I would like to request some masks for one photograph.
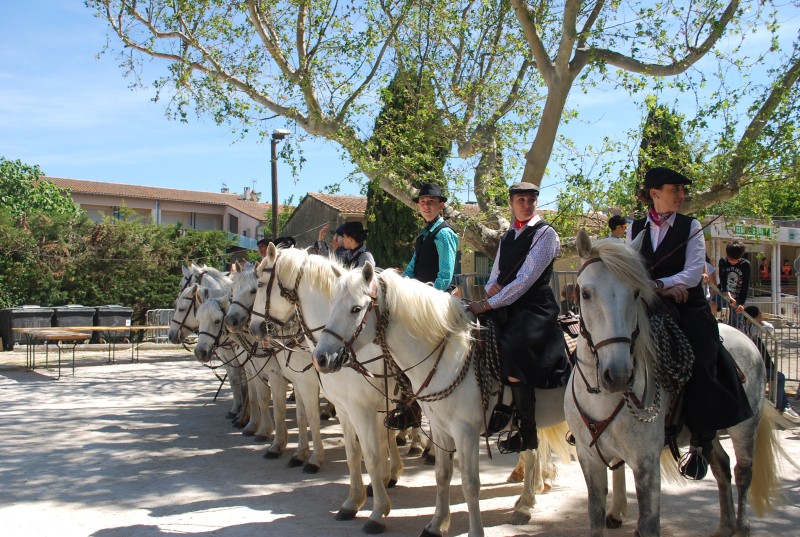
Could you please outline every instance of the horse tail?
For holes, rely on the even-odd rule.
[[[760,517],[772,511],[773,502],[782,503],[782,499],[779,488],[779,479],[778,462],[781,458],[789,460],[788,456],[777,440],[775,432],[775,424],[781,418],[775,407],[767,402],[763,407],[756,435],[754,454],[752,466],[752,480],[749,493],[750,502],[755,514]]]
[[[573,455],[571,446],[567,443],[566,438],[570,431],[566,421],[564,421],[550,427],[539,429],[539,448],[541,452],[547,452],[546,449],[550,447],[562,463],[568,463]]]
[[[689,482],[680,473],[678,464],[677,464],[669,447],[665,447],[661,452],[660,457],[660,464],[662,480],[662,483],[667,482],[674,485],[685,485]]]

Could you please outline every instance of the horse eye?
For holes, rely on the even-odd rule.
[[[634,294],[634,300],[638,300],[640,295],[640,293],[637,289]]]
[[[185,308],[179,308],[178,311],[181,312],[185,311],[187,309]]]
[[[214,322],[216,323],[214,324],[220,324],[221,321],[218,319],[217,318]]]
[[[591,297],[590,293],[587,291],[583,290],[582,292],[581,290],[581,298],[587,300],[589,300]]]
[[[363,308],[360,306],[355,306],[351,309],[351,313],[359,313]]]

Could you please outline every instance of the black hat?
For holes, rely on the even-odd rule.
[[[296,246],[296,240],[292,237],[280,237],[276,239],[268,238],[264,238],[260,239],[257,243],[258,246],[266,246],[270,244],[270,243],[274,243],[276,247],[281,248],[290,248]]]
[[[443,193],[441,187],[438,185],[430,183],[426,183],[421,185],[418,194],[412,198],[413,203],[417,203],[420,197],[435,197],[439,198],[443,202],[447,202],[447,197]]]
[[[340,235],[347,234],[351,236],[367,232],[360,221],[350,221],[342,224],[336,229],[335,234]]]
[[[536,185],[526,182],[518,182],[512,184],[509,188],[509,195],[512,196],[516,194],[532,194],[538,197],[539,193],[539,190]]]
[[[646,172],[644,182],[644,189],[647,190],[660,187],[665,184],[679,184],[688,185],[692,184],[692,181],[683,175],[675,171],[665,167],[654,167]]]

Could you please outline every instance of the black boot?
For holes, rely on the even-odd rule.
[[[385,426],[389,429],[402,431],[410,427],[416,428],[421,427],[422,410],[416,400],[412,400],[411,402],[401,401],[394,410],[388,413],[384,421]]]
[[[716,431],[700,431],[702,432],[692,433],[689,450],[682,459],[680,468],[680,472],[685,478],[693,480],[701,480],[706,476],[713,451],[713,446],[712,442],[716,435]]]
[[[538,435],[535,418],[535,396],[533,387],[521,382],[517,382],[510,385],[519,425],[519,429],[508,434],[507,438],[498,440],[498,450],[502,453],[515,453],[532,449],[538,449]]]

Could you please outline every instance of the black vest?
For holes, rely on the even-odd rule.
[[[500,246],[499,271],[497,282],[504,287],[515,278],[520,269],[532,246],[534,238],[541,228],[549,227],[544,221],[539,221],[536,225],[527,228],[518,238],[512,226],[502,238]],[[523,303],[536,298],[539,294],[540,289],[549,284],[553,270],[553,259],[548,266],[525,294],[517,300]]]
[[[436,236],[442,229],[451,227],[444,221],[440,226],[426,235],[422,233],[416,238],[415,250],[414,279],[427,283],[433,283],[437,278],[439,271],[439,257],[434,240]]]
[[[688,216],[678,213],[675,218],[674,225],[670,227],[658,248],[654,251],[646,219],[640,219],[633,222],[632,235],[635,239],[641,231],[645,232],[640,251],[650,275],[654,280],[672,276],[682,271],[685,263],[687,246],[691,228],[691,224],[694,219]],[[693,300],[705,300],[701,282],[695,287],[689,289],[689,297]]]

